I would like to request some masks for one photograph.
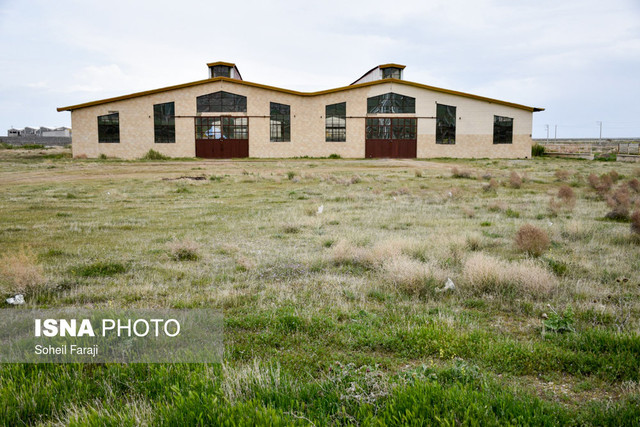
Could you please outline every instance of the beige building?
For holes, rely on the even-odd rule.
[[[407,81],[403,79],[405,65],[391,64],[377,66],[348,86],[316,92],[300,92],[244,81],[235,64],[223,62],[209,63],[209,79],[61,108],[57,111],[71,111],[73,132],[73,156],[97,157],[102,154],[127,159],[141,157],[151,149],[172,157],[230,158],[235,157],[325,157],[335,154],[348,158],[403,157],[528,158],[531,154],[532,113],[541,109]]]

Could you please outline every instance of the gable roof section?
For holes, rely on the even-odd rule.
[[[390,78],[346,86],[327,90],[312,92],[302,92],[240,80],[223,77],[216,77],[208,79],[151,90],[110,98],[80,104],[57,108],[57,111],[71,111],[83,108],[145,96],[160,93],[221,81],[242,85],[270,90],[304,97],[309,96],[315,96],[339,92],[381,84],[393,83],[415,87],[452,95],[464,97],[481,101],[503,105],[533,112],[544,111],[544,108],[537,108],[509,102],[476,95],[436,87],[398,79]]]

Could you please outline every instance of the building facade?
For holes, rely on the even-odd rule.
[[[459,158],[528,158],[531,154],[532,114],[540,109],[403,80],[404,65],[386,64],[375,67],[349,86],[315,92],[300,92],[244,81],[235,64],[223,62],[208,63],[209,79],[61,108],[57,111],[71,111],[73,134],[73,156],[97,157],[102,154],[122,158],[139,158],[152,149],[171,157],[233,158],[241,157],[272,158],[309,156],[324,157],[334,154],[347,158],[399,157],[404,158],[454,157]]]

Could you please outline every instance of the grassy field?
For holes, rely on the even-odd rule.
[[[0,365],[0,421],[5,425],[453,425],[638,425],[640,418],[640,239],[633,233],[629,218],[639,207],[638,165],[545,158],[526,160],[342,160],[317,159],[222,161],[178,160],[161,161],[71,160],[67,150],[0,150],[0,297],[24,293],[27,307],[209,307],[222,309],[225,321],[225,355],[223,364]],[[456,288],[443,290],[449,277]]]

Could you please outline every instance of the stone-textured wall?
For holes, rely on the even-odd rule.
[[[172,157],[195,157],[195,139],[194,118],[197,114],[195,97],[221,90],[247,96],[247,113],[203,113],[202,116],[249,116],[249,156],[258,158],[311,156],[324,157],[334,153],[346,158],[362,158],[365,154],[365,116],[376,117],[367,113],[367,97],[393,92],[416,98],[416,113],[394,115],[400,117],[418,117],[417,157],[421,158],[436,157],[525,158],[531,155],[531,138],[532,112],[522,109],[392,82],[312,96],[303,96],[227,81],[217,81],[79,109],[72,111],[73,145],[73,156],[97,157],[101,154],[123,158],[139,158],[151,149]],[[176,144],[154,144],[153,105],[175,101],[176,121]],[[435,145],[435,126],[436,103],[457,106],[456,145]],[[347,102],[347,142],[325,142],[325,105]],[[270,142],[270,101],[291,105],[291,142]],[[120,122],[120,143],[98,143],[97,130],[97,116],[107,114],[118,110]],[[513,144],[493,145],[493,119],[494,115],[514,117],[514,133]]]

